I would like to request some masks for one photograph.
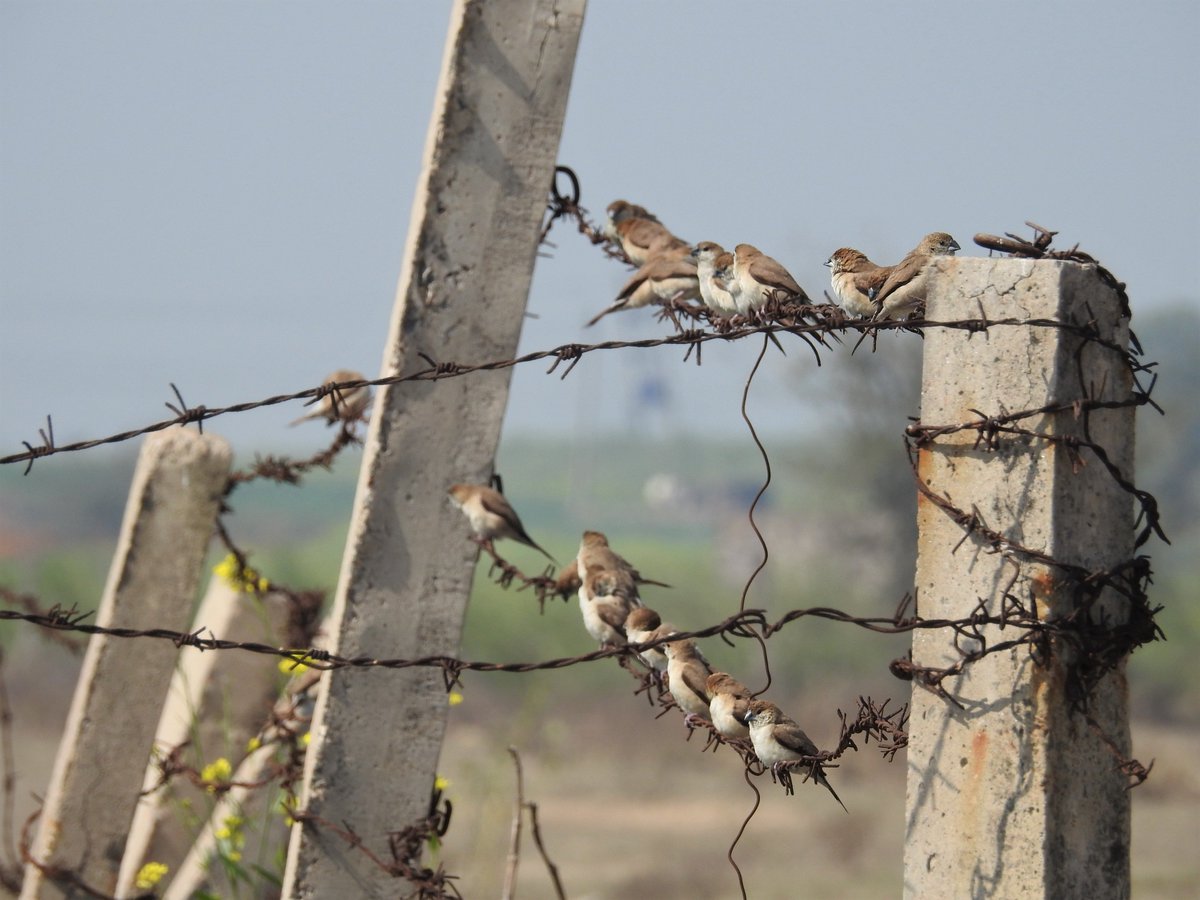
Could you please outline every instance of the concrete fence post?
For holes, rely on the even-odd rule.
[[[985,656],[943,685],[962,707],[914,686],[910,737],[904,877],[906,897],[927,900],[974,898],[1121,898],[1129,896],[1130,807],[1126,781],[1112,753],[1065,696],[1070,648],[1055,647],[1047,666],[1037,664],[1026,646]],[[1090,451],[1082,449],[1082,468],[1069,447],[1040,438],[999,434],[990,450],[975,429],[940,436],[919,450],[918,472],[929,488],[1015,543],[1092,572],[1125,562],[1134,555],[1134,502]],[[1120,353],[1056,327],[994,326],[980,333],[934,327],[925,332],[921,425],[945,425],[1081,399],[1128,400],[1132,377]],[[941,260],[928,301],[928,319],[942,321],[978,317],[1094,322],[1103,338],[1125,347],[1129,336],[1116,296],[1089,267],[1070,262],[966,258]],[[968,534],[928,497],[919,496],[918,607],[922,618],[967,618],[981,600],[989,612],[999,615],[1005,592],[1027,601],[1035,599],[1042,620],[1062,615],[1075,601],[1065,572],[1015,553],[1000,552],[980,534]],[[1122,754],[1130,754],[1124,664],[1103,678],[1089,701],[1089,714]],[[1093,411],[1087,419],[1090,434],[1127,478],[1133,476],[1134,416],[1132,407]],[[920,666],[947,667],[962,659],[949,630],[915,631],[912,658]],[[1080,436],[1084,420],[1069,410],[1022,420],[1019,425],[1039,433]],[[1124,613],[1120,597],[1108,591],[1094,613],[1120,623]],[[1017,636],[991,625],[982,630],[991,644]]]
[[[247,753],[246,743],[263,728],[266,714],[278,696],[282,680],[275,657],[249,653],[198,652],[189,649],[180,653],[153,742],[161,754],[189,742],[187,759],[198,768],[222,756],[236,763]],[[115,894],[121,897],[138,895],[135,880],[141,865],[150,860],[168,865],[172,878],[197,838],[174,806],[187,802],[197,815],[206,804],[205,791],[181,779],[159,790],[160,770],[156,760],[146,768],[141,795],[130,828]],[[219,575],[212,578],[191,625],[229,640],[258,641],[276,645],[286,643],[290,609],[286,596],[270,592],[256,598]]]
[[[386,374],[411,372],[426,367],[421,351],[440,361],[466,362],[510,358],[517,348],[548,190],[552,179],[585,0],[458,0],[454,7],[383,367]],[[382,388],[373,410],[331,624],[334,651],[349,656],[410,657],[457,653],[476,553],[445,493],[452,482],[485,481],[490,475],[511,374],[506,370],[434,382],[417,381]],[[354,832],[380,859],[390,860],[387,835],[427,816],[445,724],[447,688],[438,669],[333,673],[322,680],[306,764],[301,810]],[[293,829],[284,885],[284,897],[394,897],[403,892],[395,879],[335,833],[315,822],[299,822]]]
[[[178,651],[169,641],[137,642],[96,634],[90,639],[31,852],[39,864],[71,873],[94,889],[113,892],[128,832]],[[117,549],[96,619],[98,625],[186,630],[207,549],[230,470],[231,450],[222,438],[173,427],[145,438],[130,491]],[[21,895],[22,899],[91,896],[67,883],[52,881],[36,866],[28,865]]]

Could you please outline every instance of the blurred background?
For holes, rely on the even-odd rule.
[[[814,297],[827,285],[826,257],[846,244],[893,263],[929,230],[949,230],[971,255],[976,231],[1026,233],[1025,218],[1059,231],[1058,246],[1081,245],[1128,283],[1137,334],[1162,375],[1154,395],[1167,414],[1141,411],[1138,437],[1139,483],[1159,496],[1171,545],[1150,544],[1165,641],[1142,649],[1130,663],[1135,755],[1156,768],[1134,795],[1136,896],[1190,897],[1200,871],[1188,841],[1200,824],[1200,782],[1190,762],[1200,749],[1200,608],[1194,600],[1200,545],[1199,283],[1191,262],[1200,243],[1200,192],[1193,150],[1200,139],[1200,81],[1191,49],[1200,34],[1200,9],[1180,3],[854,5],[592,2],[585,22],[559,158],[577,171],[593,217],[619,196],[646,205],[687,240],[750,241],[782,261]],[[160,420],[174,381],[190,405],[220,406],[314,386],[335,367],[378,373],[449,15],[449,3],[0,3],[0,453],[18,452],[52,413],[59,444]],[[610,663],[545,675],[467,675],[441,764],[457,814],[440,853],[467,896],[494,894],[502,874],[513,788],[509,744],[524,757],[526,797],[539,803],[548,846],[572,896],[736,896],[737,880],[724,856],[753,800],[731,754],[704,755],[673,716],[656,721],[627,675]],[[497,468],[533,537],[565,561],[583,528],[599,528],[645,573],[675,586],[646,589],[646,601],[686,627],[728,616],[759,556],[745,512],[765,472],[738,409],[757,343],[706,347],[700,368],[670,349],[589,355],[564,382],[537,365],[516,370]],[[912,582],[915,501],[899,433],[918,408],[920,338],[886,334],[875,353],[767,354],[747,407],[767,446],[775,478],[757,515],[773,554],[747,605],[777,610],[824,604],[859,614],[890,614]],[[770,789],[737,852],[752,897],[817,897],[898,895],[905,769],[864,751],[845,761],[835,781],[853,816],[802,788],[795,799]],[[0,585],[92,609],[102,589],[136,452],[135,443],[0,469]],[[333,592],[359,459],[354,451],[298,488],[253,484],[237,491],[229,525],[273,582]],[[860,694],[906,700],[908,687],[886,671],[908,642],[808,620],[772,638],[773,696],[825,747]],[[647,310],[611,316],[586,332],[581,324],[610,302],[627,272],[563,226],[538,264],[520,351],[665,332]],[[79,661],[26,626],[0,628],[15,717],[18,823],[43,789]],[[503,662],[542,659],[591,649],[574,607],[497,589],[480,573],[466,624],[463,656]],[[216,419],[207,428],[230,438],[243,465],[260,453],[307,455],[330,440],[319,424],[287,429],[298,404]],[[752,649],[709,642],[712,661],[761,684],[762,664]],[[548,896],[549,883],[527,847],[521,893]],[[532,550],[502,549],[529,571],[541,566]]]

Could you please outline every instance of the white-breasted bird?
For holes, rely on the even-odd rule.
[[[733,263],[733,254],[726,252],[718,243],[705,241],[696,245],[690,255],[696,260],[700,296],[707,307],[720,315],[732,315],[737,312],[737,305],[728,287],[727,274],[731,271]]]
[[[777,292],[783,292],[787,299],[793,299],[805,304],[811,303],[808,296],[786,269],[774,259],[764,254],[754,246],[745,243],[735,246],[732,273],[729,288],[740,314],[744,315],[761,307]]]
[[[929,234],[893,268],[873,299],[877,310],[876,317],[882,319],[899,319],[914,311],[925,300],[928,287],[928,266],[934,256],[951,256],[961,248],[952,236],[941,231]]]
[[[871,262],[866,255],[852,248],[840,248],[833,253],[825,264],[831,271],[831,286],[837,303],[847,314],[862,318],[871,318],[877,312],[874,297],[892,271],[892,267],[884,267]]]
[[[770,767],[778,776],[780,764],[818,755],[820,751],[795,721],[783,714],[779,707],[769,701],[753,700],[749,704],[742,720],[749,726],[750,738],[757,756],[763,764]],[[818,764],[813,771],[814,780],[827,789],[847,812],[846,807],[832,787]]]
[[[552,562],[556,562],[552,556],[529,536],[516,512],[506,498],[493,488],[483,485],[457,483],[450,486],[448,493],[453,503],[461,509],[466,516],[478,541],[491,549],[495,539],[508,538],[538,550]]]

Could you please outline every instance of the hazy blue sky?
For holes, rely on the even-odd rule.
[[[161,419],[173,380],[190,403],[217,406],[311,386],[337,366],[377,374],[448,22],[449,2],[0,2],[0,451],[17,451],[51,412],[60,443]],[[827,284],[822,262],[840,245],[855,245],[880,261],[894,261],[928,230],[949,230],[971,254],[973,232],[1019,230],[1027,217],[1061,231],[1060,243],[1080,243],[1128,282],[1136,309],[1198,296],[1195,260],[1200,243],[1200,73],[1195,61],[1200,15],[1198,3],[736,3],[593,0],[587,13],[560,155],[582,175],[584,204],[598,214],[617,196],[642,202],[686,239],[753,243],[783,261],[814,296]],[[706,349],[703,369],[681,365],[677,351],[592,356],[563,383],[539,366],[517,371],[507,427],[510,433],[585,421],[576,411],[584,392],[596,401],[584,427],[615,434],[624,429],[641,379],[668,378],[672,404],[654,428],[739,430],[736,403],[757,344]],[[581,323],[610,300],[626,272],[564,228],[552,258],[540,260],[521,349],[663,332],[646,311],[612,317],[586,333]],[[798,349],[785,360],[772,353],[754,407],[778,431],[805,419],[796,385],[812,359]],[[299,435],[281,428],[299,406],[219,419],[209,426],[245,450],[290,447]]]

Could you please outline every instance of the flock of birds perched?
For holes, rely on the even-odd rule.
[[[585,630],[605,648],[632,646],[663,692],[669,692],[690,727],[707,722],[720,737],[783,777],[786,763],[809,759],[809,774],[844,806],[820,767],[818,748],[797,724],[770,701],[756,699],[746,686],[727,673],[714,671],[692,639],[670,639],[679,632],[640,600],[639,585],[663,583],[644,578],[628,561],[611,549],[603,533],[585,530],[576,559],[559,570],[554,590],[565,598],[577,592]],[[645,208],[619,199],[608,207],[608,220],[599,240],[610,240],[636,269],[611,305],[586,323],[591,326],[609,313],[659,304],[670,310],[687,310],[726,326],[762,320],[776,302],[812,306],[809,297],[783,265],[747,243],[738,244],[731,253],[711,240],[692,245],[676,236]],[[833,294],[844,313],[855,318],[902,319],[922,309],[927,289],[926,271],[933,257],[951,255],[961,247],[948,233],[930,233],[895,266],[878,266],[856,249],[840,248],[829,257]],[[530,537],[510,503],[500,492],[486,485],[453,484],[447,493],[468,518],[476,541],[494,553],[493,541],[504,537],[527,545],[555,560]],[[364,418],[372,396],[363,374],[343,368],[328,375],[312,410],[293,424],[314,418],[347,425]],[[704,306],[683,305],[698,298]]]
[[[748,688],[729,674],[714,670],[692,639],[671,639],[679,630],[663,622],[658,613],[644,605],[639,593],[640,584],[663,584],[647,578],[611,548],[604,533],[585,530],[576,559],[559,569],[554,590],[564,597],[577,592],[584,628],[604,649],[658,642],[654,646],[634,651],[639,659],[647,666],[662,689],[670,693],[689,727],[706,722],[726,741],[752,751],[759,761],[779,775],[783,764],[819,756],[818,748],[797,724],[770,701],[755,699]],[[468,519],[476,540],[494,553],[493,541],[505,537],[536,549],[557,565],[553,557],[530,537],[512,506],[500,492],[485,485],[453,484],[448,495]],[[811,775],[845,807],[817,762],[811,762]]]
[[[675,235],[645,208],[620,199],[609,205],[603,236],[619,246],[626,259],[638,268],[625,283],[614,302],[587,323],[590,327],[609,313],[659,304],[674,306],[698,298],[713,316],[736,322],[751,320],[774,298],[810,305],[811,300],[785,267],[750,244],[738,244],[731,253],[711,240],[693,245]],[[953,255],[961,246],[944,231],[927,234],[913,250],[894,266],[878,266],[860,251],[850,248],[837,249],[825,263],[831,270],[831,286],[837,303],[846,314],[856,318],[902,319],[917,311],[924,301],[927,288],[926,270],[933,256]]]

